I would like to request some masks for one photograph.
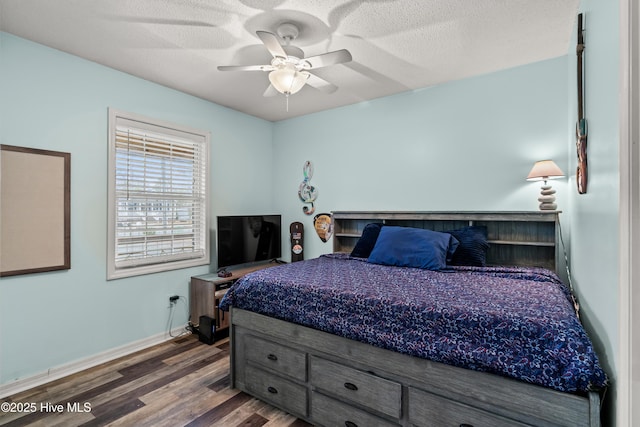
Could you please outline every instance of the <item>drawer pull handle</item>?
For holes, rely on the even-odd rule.
[[[271,386],[270,385],[267,389],[268,392],[273,394],[277,394],[278,393],[277,389]]]
[[[345,427],[358,427],[356,423],[349,421],[345,421]]]
[[[465,423],[461,424],[460,423],[459,427],[475,427],[471,424]]]
[[[272,354],[268,354],[267,358],[272,361],[277,361],[278,359],[278,357],[276,355]]]
[[[358,389],[358,387],[354,384],[349,382],[345,382],[347,383],[344,383],[344,387],[348,389],[353,391],[357,391]]]

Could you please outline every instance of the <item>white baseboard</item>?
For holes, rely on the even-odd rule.
[[[185,331],[186,325],[172,329],[171,334],[165,332],[137,341],[118,347],[113,348],[89,357],[66,364],[51,368],[45,371],[24,378],[18,379],[12,382],[0,385],[0,399],[44,384],[121,357],[175,338],[179,334]]]

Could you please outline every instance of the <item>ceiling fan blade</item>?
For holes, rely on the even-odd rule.
[[[274,57],[287,58],[287,54],[280,43],[277,36],[272,33],[264,31],[257,31],[256,33],[266,47],[272,55]]]
[[[275,88],[274,86],[270,84],[263,94],[264,97],[270,97],[277,96],[279,93]]]
[[[338,88],[338,87],[327,81],[313,74],[309,73],[309,78],[307,79],[306,84],[328,94],[334,93]]]
[[[233,65],[229,66],[219,66],[216,68],[220,71],[271,71],[275,68],[271,65],[250,65],[246,66],[238,65]]]
[[[132,16],[110,15],[103,15],[108,19],[122,22],[135,23],[151,24],[166,25],[187,26],[210,27],[219,27],[217,25],[203,21],[171,18],[153,17],[136,17]]]
[[[306,58],[303,60],[309,63],[312,69],[324,67],[337,64],[349,62],[353,59],[349,51],[345,49],[340,50],[326,53]]]

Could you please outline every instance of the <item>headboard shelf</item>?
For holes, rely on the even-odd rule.
[[[489,244],[507,245],[511,245],[534,246],[544,246],[555,247],[555,243],[553,242],[530,241],[517,241],[495,240],[489,240]]]
[[[437,231],[448,231],[472,225],[486,226],[490,246],[487,256],[487,264],[495,265],[538,266],[556,270],[558,263],[557,236],[559,211],[510,211],[506,212],[470,211],[447,212],[441,211],[423,212],[403,211],[332,211],[334,225],[333,252],[351,252],[367,223],[374,223],[421,228]]]

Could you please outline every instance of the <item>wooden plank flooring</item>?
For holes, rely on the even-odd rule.
[[[305,427],[309,424],[247,395],[229,387],[229,339],[220,340],[211,346],[199,342],[196,336],[188,335],[135,353],[3,399],[2,403],[8,402],[15,409],[29,409],[30,413],[9,413],[4,410],[0,412],[0,426],[137,426],[174,426],[275,427]]]

